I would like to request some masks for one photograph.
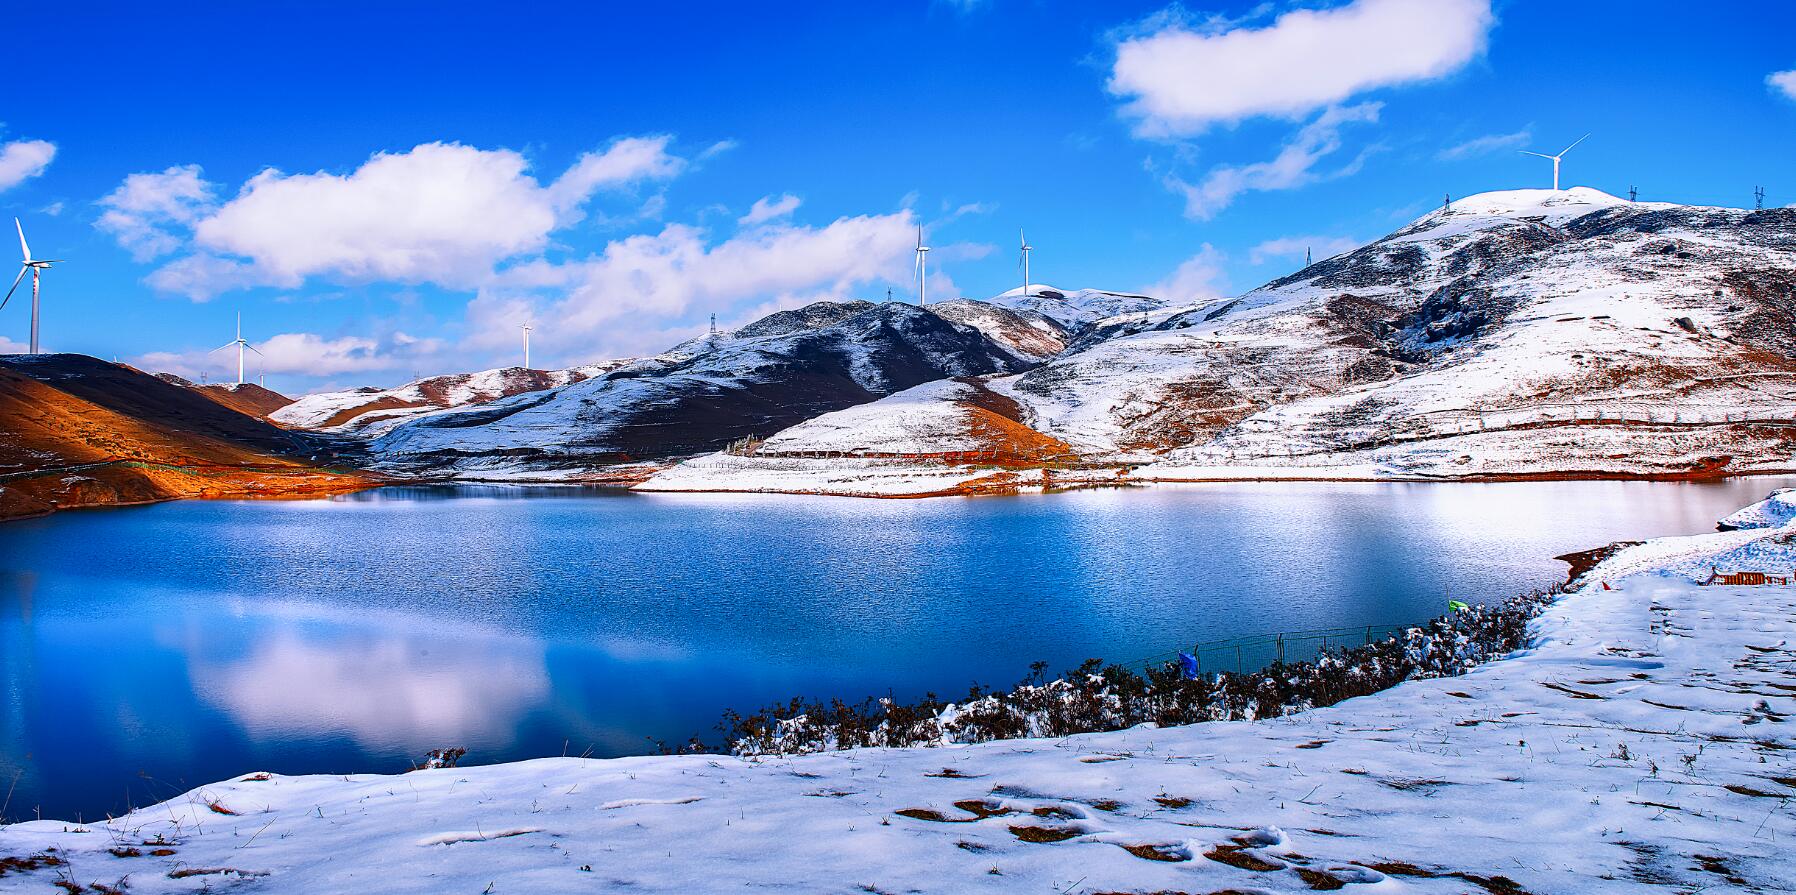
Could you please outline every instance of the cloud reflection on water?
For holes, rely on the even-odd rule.
[[[273,741],[293,737],[346,737],[370,751],[427,749],[442,746],[506,747],[518,721],[549,696],[550,682],[542,643],[462,624],[444,624],[440,620],[384,613],[350,615],[302,611],[287,603],[241,622],[261,629],[243,653],[188,649],[189,671],[197,694],[230,715],[252,741]]]

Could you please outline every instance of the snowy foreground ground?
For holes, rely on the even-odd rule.
[[[1649,542],[1612,556],[1537,621],[1534,648],[1461,677],[1410,682],[1383,693],[1286,718],[956,747],[861,751],[757,761],[701,756],[600,760],[556,759],[385,776],[285,777],[258,774],[208,787],[107,824],[23,823],[0,829],[0,891],[362,893],[1035,892],[1491,892],[1788,891],[1796,876],[1796,663],[1796,587],[1698,587],[1712,567],[1789,574],[1796,565],[1796,494],[1787,492],[1728,519],[1743,530]]]

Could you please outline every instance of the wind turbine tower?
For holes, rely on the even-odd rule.
[[[932,249],[923,243],[923,229],[919,226],[915,254],[915,270],[918,284],[919,306],[926,305],[927,253]]]
[[[530,370],[530,334],[533,328],[530,322],[526,322],[521,325],[523,336],[524,358],[523,369]]]
[[[4,299],[0,299],[0,310],[4,307],[16,290],[28,270],[32,275],[32,298],[29,343],[29,354],[39,354],[40,304],[40,283],[41,273],[55,263],[62,263],[60,259],[32,259],[29,247],[22,230],[22,224],[15,217],[15,226],[18,233],[22,251],[22,268]]]
[[[1553,164],[1553,191],[1559,191],[1561,163],[1563,158],[1571,149],[1588,138],[1591,134],[1586,134],[1556,155],[1547,155],[1525,150],[1517,150],[1521,153],[1551,160]]]
[[[1029,254],[1034,248],[1028,244],[1023,230],[1019,229],[1020,245],[1020,262],[1023,269],[1023,297],[1029,297],[1031,281],[1030,276]]]
[[[245,350],[252,351],[261,356],[265,356],[246,341],[241,334],[241,312],[237,314],[236,337],[231,341],[213,350],[214,352],[235,346],[238,350],[237,385],[245,384],[244,372],[245,368]]]

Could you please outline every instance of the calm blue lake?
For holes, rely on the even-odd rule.
[[[1792,480],[1754,479],[1711,483],[1565,482],[1497,484],[1225,484],[1000,498],[894,501],[742,495],[642,495],[603,490],[517,487],[390,488],[332,500],[293,502],[192,501],[129,509],[79,511],[0,525],[0,793],[8,819],[98,817],[244,772],[399,772],[433,747],[466,746],[470,763],[583,753],[605,756],[653,751],[652,741],[714,740],[720,714],[794,696],[961,695],[970,683],[1011,684],[1039,659],[1058,670],[1089,656],[1130,661],[1202,640],[1273,631],[1416,621],[1443,612],[1446,597],[1493,600],[1564,577],[1555,555],[1624,539],[1712,531],[1715,519]]]

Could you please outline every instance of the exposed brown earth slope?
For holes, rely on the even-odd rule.
[[[274,391],[253,383],[246,383],[239,385],[207,385],[198,387],[198,391],[207,397],[225,406],[251,416],[262,418],[292,403],[293,399]]]
[[[145,503],[186,497],[307,496],[355,490],[375,483],[368,476],[323,468],[327,445],[313,437],[288,431],[231,408],[196,389],[179,386],[129,368],[80,354],[0,357],[0,519],[21,518],[73,507]]]

